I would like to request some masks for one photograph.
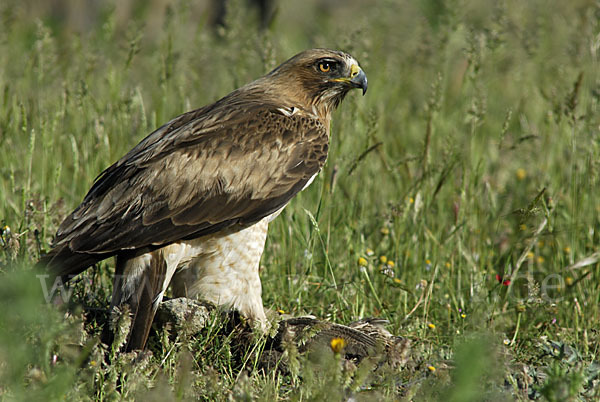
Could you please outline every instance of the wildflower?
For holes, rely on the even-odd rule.
[[[558,320],[554,317],[551,322],[551,324],[555,324],[557,321]]]
[[[511,285],[509,284],[511,283],[510,279],[504,279],[504,277],[498,274],[497,273],[495,277],[498,282],[505,286]]]
[[[446,262],[445,265],[446,268],[450,268],[451,266],[450,262]]]
[[[462,319],[466,318],[466,314],[462,313],[461,315],[460,313],[461,318],[464,318]]]
[[[503,344],[507,346],[510,345],[511,341],[507,338],[506,338],[503,340]]]
[[[384,227],[380,229],[380,233],[385,236],[388,235],[389,235],[390,231],[389,228],[385,227]]]
[[[383,256],[380,256],[379,261],[383,264],[385,264],[387,261],[387,257],[385,255],[381,255]]]
[[[545,260],[543,256],[538,256],[536,259],[536,260],[538,264],[542,264]]]
[[[330,340],[330,346],[333,352],[337,354],[341,353],[346,346],[346,342],[343,338],[337,337]]]
[[[524,168],[520,168],[516,170],[516,176],[519,181],[520,179],[520,181],[525,179],[527,175],[527,173]]]
[[[412,197],[409,198],[409,203],[412,204],[414,203],[414,198]]]
[[[431,265],[431,260],[427,259],[426,259],[425,263],[428,265]]]
[[[527,254],[527,258],[529,259],[533,259],[535,255],[532,251],[529,251]]]
[[[570,254],[571,252],[571,248],[569,246],[565,246],[567,247],[564,247],[563,251],[567,254]]]
[[[368,248],[367,247],[366,252],[367,256],[372,256],[374,255],[374,251],[372,249]]]
[[[279,314],[285,314],[285,311],[283,309],[279,309],[277,310]]]
[[[436,328],[435,324],[431,323],[428,323],[427,325],[431,330],[432,328],[432,330]]]
[[[525,231],[527,228],[528,227],[524,224],[520,224],[522,225],[519,225],[519,227],[521,231]]]
[[[401,284],[402,282],[402,280],[398,278],[393,278],[393,281],[398,284]]]
[[[572,286],[574,281],[572,277],[568,276],[565,278],[565,282],[567,286]]]
[[[388,265],[385,265],[381,267],[380,272],[385,275],[392,278],[396,275],[395,274],[392,268]]]
[[[364,267],[368,265],[368,264],[367,260],[363,257],[359,257],[357,262],[359,266]]]
[[[430,365],[427,367],[429,371],[433,373],[433,372],[437,371],[436,370],[435,366],[431,365]]]
[[[94,367],[98,364],[97,363],[95,360],[91,360],[90,363],[91,366]]]

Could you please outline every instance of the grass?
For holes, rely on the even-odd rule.
[[[3,227],[0,256],[0,396],[14,400],[97,399],[319,400],[326,398],[413,400],[597,400],[600,396],[600,191],[599,5],[588,1],[387,1],[370,4],[352,1],[330,7],[317,1],[282,2],[269,28],[260,31],[254,11],[238,0],[227,15],[225,27],[211,27],[206,9],[182,1],[135,3],[127,17],[117,5],[99,5],[89,18],[60,19],[43,4],[4,1],[0,7],[0,218]],[[411,360],[404,368],[380,373],[365,367],[352,376],[333,361],[300,356],[291,375],[242,369],[231,337],[219,335],[219,316],[199,337],[172,337],[162,328],[151,339],[152,354],[131,363],[129,356],[115,356],[109,365],[103,357],[113,352],[96,341],[111,292],[110,260],[78,281],[71,300],[80,306],[68,313],[40,301],[40,279],[31,276],[30,267],[48,246],[60,221],[79,203],[96,176],[157,126],[183,112],[206,104],[264,73],[300,50],[315,46],[346,49],[360,61],[370,80],[367,96],[350,95],[333,118],[331,152],[327,165],[314,184],[295,199],[271,225],[262,264],[264,306],[296,315],[309,314],[343,324],[368,315],[389,319],[389,331],[412,340]]]

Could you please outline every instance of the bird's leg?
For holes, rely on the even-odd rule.
[[[267,331],[269,327],[262,303],[262,289],[259,274],[260,260],[264,247],[268,225],[267,218],[251,226],[237,230],[230,229],[192,241],[203,241],[203,254],[191,259],[186,268],[176,274],[173,280],[173,293],[175,297],[183,297],[200,298],[211,302],[217,305],[237,310],[262,331]]]

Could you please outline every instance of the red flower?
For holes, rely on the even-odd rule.
[[[510,279],[504,279],[501,275],[497,274],[496,275],[496,280],[503,285],[506,286],[510,285],[511,282]]]

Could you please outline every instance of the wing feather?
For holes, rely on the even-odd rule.
[[[63,252],[68,249],[72,253],[96,253],[104,258],[118,253],[122,250],[164,245],[186,238],[191,238],[214,232],[228,226],[251,224],[280,209],[322,168],[327,156],[328,128],[311,115],[299,112],[289,116],[283,114],[274,107],[238,104],[235,108],[218,108],[218,104],[182,115],[153,132],[121,159],[101,174],[80,205],[63,223],[56,234],[55,247]],[[87,267],[67,267],[60,275],[78,273]]]

